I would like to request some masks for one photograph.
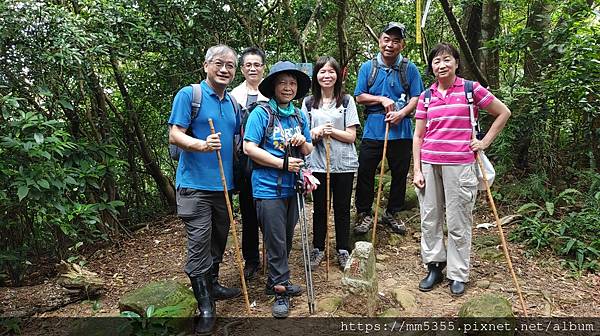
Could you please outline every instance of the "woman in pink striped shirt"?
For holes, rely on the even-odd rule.
[[[413,144],[414,170],[413,182],[419,199],[421,219],[421,256],[428,269],[428,275],[419,283],[420,291],[430,291],[443,280],[442,270],[447,266],[446,276],[450,281],[450,293],[458,296],[464,293],[469,274],[471,241],[472,212],[476,197],[478,180],[475,171],[475,152],[487,148],[505,125],[511,113],[506,106],[485,88],[475,81],[472,87],[475,119],[479,108],[484,109],[495,119],[487,133],[481,140],[474,139],[465,87],[465,80],[457,75],[460,68],[458,50],[448,43],[440,43],[433,48],[428,57],[428,70],[433,73],[437,81],[429,88],[430,96],[429,103],[425,103],[426,89],[420,96],[415,116],[416,122]],[[448,230],[448,244],[445,248],[443,230],[444,216]]]

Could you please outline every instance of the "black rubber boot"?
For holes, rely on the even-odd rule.
[[[419,290],[425,292],[431,291],[433,288],[443,280],[443,276],[442,272],[446,265],[446,262],[434,262],[427,265],[429,273],[424,279],[420,281],[419,286]]]
[[[194,295],[198,304],[199,316],[195,328],[195,335],[201,336],[206,335],[211,335],[215,326],[216,316],[216,305],[211,293],[212,291],[212,284],[210,271],[200,276],[192,278],[190,278]]]
[[[454,280],[450,280],[450,284],[449,285],[451,294],[454,296],[461,296],[464,294],[465,290],[465,283],[460,281]]]
[[[222,300],[231,299],[237,297],[241,295],[241,290],[238,288],[228,288],[223,286],[219,284],[218,280],[219,268],[219,264],[213,264],[211,271],[212,273],[212,292],[214,300]]]

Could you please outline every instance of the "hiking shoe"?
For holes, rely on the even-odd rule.
[[[373,224],[373,218],[370,214],[364,213],[358,213],[357,216],[356,220],[356,224],[354,228],[354,232],[357,234],[364,234],[368,232],[372,226]]]
[[[282,294],[277,293],[275,297],[275,300],[272,307],[272,313],[273,317],[278,318],[284,318],[288,317],[289,313],[289,304],[290,306],[289,296],[285,294],[286,293]]]
[[[310,264],[311,270],[316,270],[324,258],[325,256],[324,252],[319,250],[318,248],[315,248],[311,251],[310,256]]]
[[[277,284],[285,287],[285,289],[283,293],[278,293],[277,294],[273,287],[278,285],[267,286],[265,289],[265,294],[267,295],[271,295],[284,294],[288,296],[299,296],[301,295],[303,291],[301,287],[302,286],[292,284],[288,279],[288,281],[280,284]]]
[[[339,250],[338,251],[338,261],[342,271],[344,270],[349,260],[349,252],[346,250],[341,249]]]
[[[244,267],[244,271],[243,269],[245,279],[248,280],[253,279],[256,275],[260,269],[260,263],[252,262],[247,262]]]
[[[382,216],[382,221],[386,224],[390,226],[393,232],[399,234],[403,235],[406,234],[406,227],[404,223],[402,221],[398,222],[395,217],[395,214],[390,213],[386,210]]]

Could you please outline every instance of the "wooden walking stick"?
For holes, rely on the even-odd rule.
[[[219,165],[221,181],[223,186],[225,199],[229,217],[232,233],[235,249],[236,263],[237,261],[246,307],[247,313],[251,314],[249,299],[243,269],[242,258],[238,241],[236,224],[234,219],[226,181],[224,171],[220,150],[216,150]],[[209,117],[208,122],[211,130],[211,134],[215,134],[215,130],[213,122]]]
[[[386,126],[384,140],[383,155],[382,153],[381,167],[379,177],[375,211],[373,227],[372,238],[372,244],[375,248],[376,233],[376,229],[378,218],[378,212],[381,194],[383,183],[383,178],[385,166],[386,153],[387,149],[388,136],[390,124],[389,122],[386,122]]]
[[[330,265],[329,256],[330,232],[329,228],[330,220],[330,153],[330,135],[326,135],[325,141],[326,159],[326,220],[326,279],[328,282],[329,270],[329,263]]]
[[[476,155],[478,165],[481,172],[483,176],[483,180],[486,190],[489,203],[492,209],[493,214],[495,218],[499,233],[504,254],[514,283],[516,288],[523,313],[526,318],[528,313],[516,275],[513,268],[512,263],[507,244],[500,220],[498,214],[490,187],[488,183],[487,176],[486,172],[484,168],[483,163],[479,155]]]

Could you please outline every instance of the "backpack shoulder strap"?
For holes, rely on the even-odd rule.
[[[410,98],[410,87],[407,78],[407,74],[408,62],[409,62],[408,58],[404,57],[403,58],[400,65],[398,73],[399,79],[407,98],[407,102]]]
[[[240,115],[241,110],[241,106],[238,103],[234,96],[232,95],[228,92],[226,92],[226,94],[229,98],[233,106],[235,114],[238,115]]]
[[[370,89],[373,85],[374,84],[377,77],[378,71],[378,62],[376,57],[371,60],[371,66],[368,80],[367,85],[367,89]]]
[[[268,118],[267,128],[262,137],[259,147],[263,148],[267,140],[267,138],[273,134],[274,126],[276,116],[271,107],[268,103],[264,102],[259,102],[257,106],[260,106],[267,112]]]
[[[196,117],[200,109],[202,101],[202,91],[201,84],[197,83],[193,83],[195,84],[191,84],[192,90],[192,101],[191,118],[192,122]]]
[[[302,112],[299,108],[295,107],[295,112],[293,115],[297,122],[297,123],[300,127],[301,131],[303,130],[304,122],[303,118],[302,117]]]
[[[464,80],[464,88],[465,94],[468,104],[472,104],[474,103],[473,92],[473,81],[469,80]]]
[[[423,104],[426,111],[428,109],[431,99],[432,93],[430,88],[427,88],[424,93],[424,104]]]
[[[351,96],[347,94],[346,93],[343,97],[342,103],[343,111],[343,130],[345,131],[347,124],[346,120],[347,110]]]
[[[464,87],[465,95],[469,109],[469,114],[472,127],[476,135],[479,137],[480,133],[480,128],[478,120],[475,117],[474,107],[473,88],[473,81],[468,80],[464,79]]]
[[[314,97],[312,94],[305,99],[305,105],[306,107],[309,120],[309,126],[312,127],[312,113],[311,113],[313,102],[314,104]]]
[[[306,96],[305,103],[306,107],[308,112],[310,113],[312,109],[312,106],[314,102],[314,97],[315,96],[311,95],[307,97]]]

